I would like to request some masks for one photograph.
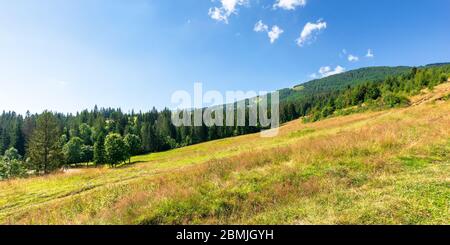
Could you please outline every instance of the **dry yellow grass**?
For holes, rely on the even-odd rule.
[[[411,99],[415,106],[378,112],[369,112],[331,119],[309,124],[293,121],[283,126],[277,138],[260,138],[258,134],[215,141],[166,152],[133,158],[136,164],[122,169],[84,169],[78,172],[19,180],[13,180],[0,183],[0,222],[9,224],[235,224],[450,224],[450,102],[441,99],[449,93],[450,83]]]

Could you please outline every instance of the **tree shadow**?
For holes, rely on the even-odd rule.
[[[147,161],[131,161],[133,162],[128,162],[120,164],[114,166],[108,165],[112,168],[110,169],[124,169],[132,167],[137,164],[141,163],[145,163]]]

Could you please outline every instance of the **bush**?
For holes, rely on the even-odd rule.
[[[26,176],[27,172],[27,170],[21,156],[19,155],[17,150],[15,148],[11,148],[6,151],[4,156],[0,159],[0,179],[7,179],[17,177],[22,177]]]
[[[334,113],[334,109],[332,107],[328,106],[327,106],[325,107],[324,107],[321,113],[321,117],[324,118],[325,118],[333,114]]]
[[[398,95],[391,93],[389,93],[384,96],[383,97],[383,101],[386,106],[391,108],[402,105],[408,105],[409,103],[409,99],[403,96]]]

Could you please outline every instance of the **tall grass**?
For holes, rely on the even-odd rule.
[[[70,175],[59,175],[0,183],[0,222],[15,224],[358,224],[450,224],[450,217],[450,175],[450,101],[379,112],[369,112],[326,120],[311,124],[304,124],[299,121],[292,122],[283,126],[279,137],[271,139],[260,138],[257,134],[211,142],[167,152],[138,157],[132,160],[140,163],[121,169],[89,169]]]

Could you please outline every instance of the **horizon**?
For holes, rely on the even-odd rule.
[[[96,104],[100,108],[121,108],[122,112],[159,110],[172,107],[170,96],[177,90],[192,91],[194,82],[202,82],[207,90],[227,91],[248,90],[272,91],[295,86],[315,79],[361,68],[379,66],[420,66],[450,59],[450,38],[445,32],[449,3],[437,0],[430,1],[424,6],[417,0],[406,3],[385,0],[379,1],[317,1],[239,0],[223,1],[219,0],[189,1],[177,2],[176,7],[169,1],[150,1],[144,0],[126,1],[38,1],[21,0],[12,2],[0,0],[0,8],[4,13],[0,19],[0,33],[4,38],[0,39],[0,85],[3,91],[0,97],[0,110],[17,112],[23,116],[28,110],[33,114],[48,110],[66,114],[93,109]]]
[[[146,110],[137,110],[133,108],[125,111],[120,107],[113,107],[109,106],[103,107],[96,104],[90,108],[86,108],[78,110],[74,112],[69,112],[57,111],[49,109],[44,109],[38,112],[33,112],[28,110],[24,113],[19,112],[12,110],[2,110],[2,113],[15,113],[18,115],[24,116],[29,113],[30,115],[34,115],[43,113],[44,111],[48,111],[53,113],[67,115],[75,115],[84,111],[89,111],[89,112],[93,111],[96,106],[98,110],[106,109],[105,110],[111,109],[114,110],[119,110],[125,114],[130,114],[133,112],[136,114],[150,112],[155,109],[159,112],[168,109],[172,111],[178,110],[169,108],[169,106],[163,106],[162,108],[158,108],[155,106],[151,106],[151,108]],[[434,63],[419,65],[421,66],[407,66],[403,65],[387,66],[382,66],[384,65],[377,66],[361,67],[350,70],[337,74],[334,74],[326,77],[316,78],[312,78],[309,80],[302,83],[296,84],[290,87],[280,88],[274,91],[279,91],[285,89],[292,89],[298,86],[311,82],[325,78],[339,75],[339,74],[343,74],[357,70],[362,69],[368,68],[387,67],[418,67],[416,68],[435,65],[444,64],[450,64],[450,62],[434,62]],[[224,103],[205,107],[201,108],[204,109],[220,105],[225,105],[229,103]],[[188,108],[184,108],[184,110],[190,110],[201,109],[196,107],[192,107]],[[249,99],[254,97],[246,97],[243,99]]]

